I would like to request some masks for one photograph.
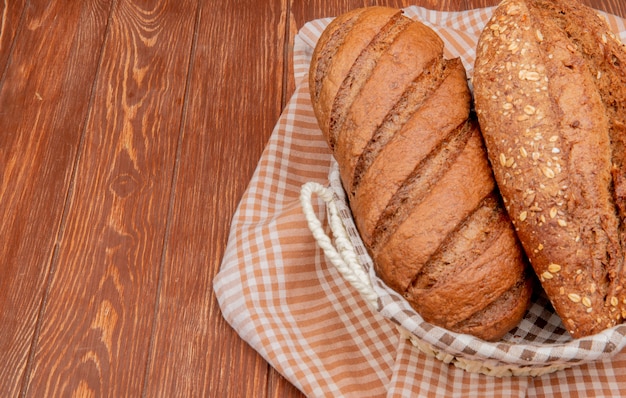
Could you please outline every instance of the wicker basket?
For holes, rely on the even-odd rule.
[[[403,297],[388,287],[375,274],[373,264],[356,229],[340,179],[337,165],[334,160],[329,173],[329,186],[325,187],[316,183],[307,183],[302,187],[301,202],[310,229],[328,259],[344,277],[376,311],[396,324],[401,335],[409,340],[422,351],[440,360],[471,372],[501,377],[510,376],[536,376],[590,362],[609,358],[622,350],[626,344],[626,324],[619,325],[595,335],[577,339],[571,338],[545,296],[540,294],[534,296],[530,307],[520,324],[497,342],[488,342],[466,334],[459,334],[425,322]],[[322,222],[317,219],[313,206],[313,194],[320,197],[326,204],[327,221],[332,232],[332,238],[327,235]]]

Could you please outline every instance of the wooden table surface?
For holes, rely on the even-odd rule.
[[[293,36],[306,21],[339,14],[353,8],[373,4],[401,7],[415,4],[438,10],[458,10],[495,5],[498,1],[320,0],[211,1],[205,0],[91,0],[77,1],[8,0],[0,3],[0,300],[0,397],[110,396],[115,397],[227,396],[231,397],[300,396],[299,392],[277,373],[228,326],[221,315],[211,286],[226,245],[231,218],[283,107],[294,89],[290,62]],[[589,5],[626,17],[626,6],[622,0],[586,0]]]

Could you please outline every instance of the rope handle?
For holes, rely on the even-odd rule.
[[[375,308],[377,307],[378,296],[371,283],[369,276],[360,264],[356,253],[337,208],[332,190],[314,182],[308,182],[302,186],[300,196],[301,205],[310,230],[317,243],[323,251],[327,258],[348,282]],[[326,204],[330,227],[335,240],[335,246],[325,231],[313,208],[312,201],[313,194],[319,196]]]

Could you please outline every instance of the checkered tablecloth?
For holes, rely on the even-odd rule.
[[[626,350],[596,361],[537,377],[496,377],[465,371],[423,353],[399,333],[395,323],[377,309],[373,309],[327,260],[313,238],[303,214],[299,198],[302,184],[313,181],[327,186],[332,157],[318,126],[310,104],[307,74],[314,45],[330,19],[322,19],[308,22],[296,36],[294,46],[294,66],[296,90],[280,118],[232,221],[230,237],[220,270],[214,281],[214,288],[225,318],[238,334],[293,384],[310,397],[425,396],[476,396],[485,397],[564,396],[619,396],[626,393]],[[460,57],[471,77],[477,37],[492,13],[491,8],[459,12],[437,12],[410,6],[404,13],[430,26],[445,40],[447,58]],[[626,25],[624,19],[604,14],[615,33],[626,43]],[[318,219],[326,219],[323,201],[316,205]]]

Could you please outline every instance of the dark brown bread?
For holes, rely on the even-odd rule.
[[[523,255],[507,215],[500,201],[477,123],[469,117],[471,98],[463,66],[459,59],[447,60],[443,59],[443,42],[431,29],[402,15],[398,9],[371,7],[352,11],[335,19],[323,33],[314,52],[309,76],[312,102],[321,129],[334,153],[358,229],[374,261],[378,274],[391,287],[402,294],[425,320],[457,332],[469,333],[487,340],[497,340],[520,322],[530,302],[531,285]]]
[[[501,3],[480,37],[475,68],[474,82],[476,109],[499,187],[520,239],[544,288],[573,338],[589,335],[620,323],[626,315],[626,292],[624,288],[624,219],[626,186],[624,182],[626,117],[626,53],[600,17],[589,8],[571,0],[508,0]]]

